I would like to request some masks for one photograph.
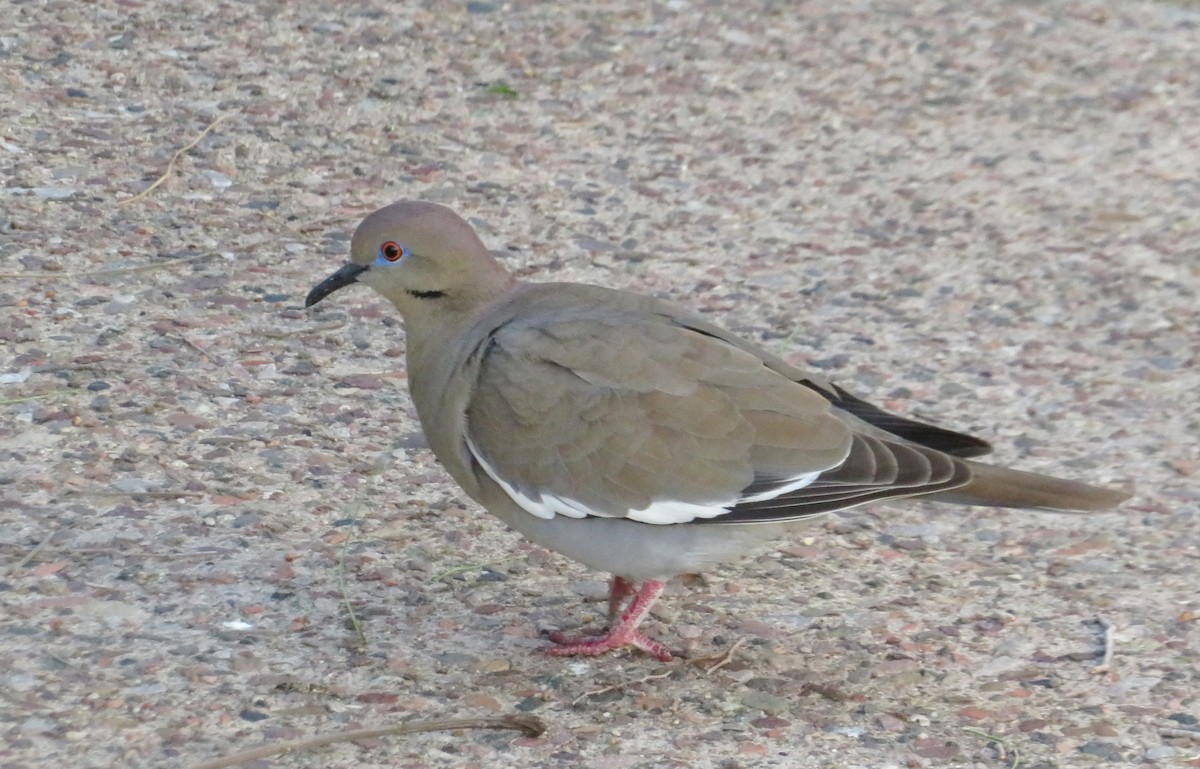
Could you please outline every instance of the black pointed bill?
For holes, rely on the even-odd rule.
[[[306,308],[312,307],[330,294],[339,289],[356,282],[359,276],[368,269],[368,265],[350,263],[345,265],[315,286],[306,297],[305,304]]]

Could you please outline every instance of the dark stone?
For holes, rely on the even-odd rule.
[[[1091,741],[1079,747],[1078,752],[1098,757],[1113,762],[1124,762],[1125,758],[1115,745],[1105,742],[1095,741]]]
[[[515,705],[516,709],[521,712],[531,712],[540,708],[545,704],[545,700],[537,696],[530,696],[522,700]]]

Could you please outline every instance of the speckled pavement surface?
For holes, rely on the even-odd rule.
[[[5,2],[0,10],[0,742],[0,767],[189,767],[259,745],[419,719],[531,713],[547,723],[543,738],[474,729],[344,743],[245,764],[252,767],[995,767],[1200,766],[1200,533],[1200,374],[1200,6],[1190,2],[822,3],[273,3]],[[1135,484],[1138,496],[1119,511],[1089,517],[917,505],[880,507],[828,519],[758,558],[671,588],[649,628],[692,660],[740,646],[719,671],[628,655],[590,661],[547,659],[538,633],[597,621],[604,578],[523,543],[458,494],[424,447],[405,388],[404,333],[393,311],[365,289],[342,292],[312,313],[300,308],[309,286],[339,266],[360,216],[401,196],[445,201],[470,218],[512,267],[527,277],[581,280],[673,297],[877,402],[994,439],[997,461],[1101,483]],[[155,189],[134,200],[215,119],[221,119]],[[1114,658],[1099,672],[1105,623],[1111,623]],[[362,637],[347,627],[347,602],[361,622]]]

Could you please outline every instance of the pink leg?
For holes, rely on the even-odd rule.
[[[619,576],[614,576],[610,583],[608,598],[608,623],[610,628],[618,622],[623,604],[626,598],[633,595],[638,591],[635,583]]]
[[[571,638],[561,633],[551,634],[550,639],[556,645],[547,651],[554,656],[594,656],[627,646],[633,646],[646,652],[665,662],[672,661],[672,655],[665,647],[636,630],[666,586],[663,582],[650,580],[645,581],[619,619],[605,634],[599,636]],[[618,590],[616,578],[610,591],[610,598]],[[632,586],[626,581],[621,580],[629,590]]]

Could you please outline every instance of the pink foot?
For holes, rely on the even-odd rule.
[[[595,656],[628,646],[633,646],[654,656],[661,661],[666,662],[672,661],[673,655],[662,645],[636,630],[628,628],[618,628],[599,636],[590,636],[570,637],[558,632],[550,634],[549,638],[555,645],[546,651],[552,656]]]
[[[646,581],[617,621],[607,633],[597,636],[569,637],[561,633],[550,634],[550,640],[556,645],[547,651],[551,656],[594,656],[628,646],[633,646],[654,656],[661,661],[668,662],[673,659],[671,653],[662,645],[638,631],[637,627],[645,617],[653,603],[663,591],[665,584],[657,581]],[[614,608],[619,606],[620,598],[633,591],[633,584],[619,577],[614,577],[609,596],[610,611],[615,614]]]

